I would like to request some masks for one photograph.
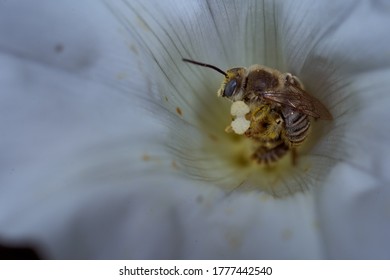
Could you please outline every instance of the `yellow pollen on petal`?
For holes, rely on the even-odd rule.
[[[183,114],[182,110],[178,107],[176,109],[177,114],[181,116],[183,116]]]

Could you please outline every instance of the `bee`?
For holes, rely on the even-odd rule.
[[[275,163],[284,156],[291,150],[293,165],[296,161],[296,148],[300,146],[306,139],[310,132],[311,121],[310,117],[315,119],[332,120],[333,118],[329,111],[318,99],[306,92],[302,83],[297,77],[289,73],[283,73],[275,69],[256,64],[247,68],[243,67],[238,67],[229,69],[225,72],[215,66],[183,58],[183,61],[210,68],[215,70],[224,75],[224,79],[220,88],[217,93],[218,96],[226,98],[233,102],[244,102],[249,108],[249,112],[244,117],[250,121],[249,126],[244,133],[245,136],[254,140],[254,151],[252,157],[260,164],[269,165]],[[228,127],[227,131],[233,130]]]

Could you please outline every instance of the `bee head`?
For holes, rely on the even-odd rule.
[[[217,67],[213,65],[208,64],[192,60],[183,58],[183,61],[202,66],[210,68],[224,75],[225,77],[220,88],[217,93],[218,96],[226,97],[227,98],[234,102],[242,99],[243,92],[242,90],[242,86],[245,75],[247,71],[246,68],[241,67],[235,68],[230,69],[225,72]]]
[[[244,77],[246,72],[246,68],[240,67],[236,67],[238,68],[234,68],[227,70],[225,78],[220,88],[217,93],[218,96],[224,97],[231,100],[232,102],[242,100],[243,91],[242,88]]]

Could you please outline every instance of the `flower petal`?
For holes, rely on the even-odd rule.
[[[104,6],[94,1],[80,5],[73,1],[52,6],[50,1],[41,1],[39,5],[28,2],[3,2],[0,14],[0,59],[1,63],[0,128],[2,132],[0,151],[1,155],[0,214],[1,233],[10,238],[17,236],[31,237],[30,233],[36,231],[51,235],[51,230],[47,223],[57,216],[69,214],[69,207],[77,208],[72,199],[62,205],[58,196],[71,194],[75,196],[87,190],[93,190],[96,184],[105,182],[108,189],[112,186],[110,180],[127,173],[134,175],[140,170],[164,169],[172,171],[172,161],[161,148],[165,129],[153,115],[150,108],[146,108],[143,96],[137,95],[139,88],[144,88],[145,82],[135,64],[135,53],[126,43],[117,31],[118,26]],[[119,57],[128,56],[129,64],[125,67],[123,61],[113,59],[111,45]],[[122,94],[129,83],[132,87],[134,95]],[[32,221],[25,217],[30,212],[38,215]],[[100,31],[92,25],[95,21],[104,26]],[[96,9],[93,17],[89,21],[90,7]],[[118,77],[118,73],[125,70],[127,75]],[[58,200],[58,207],[53,207]]]
[[[349,88],[356,101],[340,118],[340,122],[334,131],[334,135],[343,135],[338,141],[335,155],[342,161],[335,166],[327,181],[321,193],[321,216],[325,232],[324,236],[329,249],[328,254],[330,258],[382,258],[389,259],[389,249],[387,245],[387,237],[390,232],[389,213],[387,206],[390,202],[389,189],[390,176],[388,172],[390,165],[390,153],[388,147],[390,136],[385,120],[390,118],[389,110],[390,100],[388,93],[390,89],[389,79],[390,75],[390,70],[381,69],[377,71],[372,71],[355,76]]]
[[[363,1],[353,7],[348,17],[319,43],[308,56],[304,67],[307,81],[317,81],[310,86],[325,99],[335,117],[334,125],[323,142],[321,150],[324,156],[337,160],[319,195],[320,206],[319,213],[328,258],[375,258],[389,258],[387,243],[387,236],[390,229],[385,205],[389,203],[388,186],[390,179],[387,171],[390,165],[388,147],[390,135],[383,120],[389,119],[388,109],[390,100],[386,93],[390,91],[389,76],[390,63],[387,53],[389,33],[387,26],[388,17],[381,11],[376,10],[375,6]],[[333,74],[320,75],[326,68],[328,73],[334,68]],[[325,96],[326,91],[333,93],[329,96]]]
[[[280,33],[283,37],[280,38],[281,42],[279,44],[283,46],[283,52],[285,55],[285,65],[289,68],[283,70],[291,72],[301,78],[302,67],[312,64],[306,59],[318,53],[318,47],[326,43],[328,36],[332,35],[337,27],[341,26],[346,17],[351,13],[356,5],[356,1],[346,1],[329,3],[325,1],[319,1],[315,2],[308,0],[303,0],[299,1],[280,1],[280,14],[279,19],[281,22],[277,27]],[[325,58],[331,58],[330,55]]]
[[[344,164],[340,163],[330,175],[328,183],[321,193],[320,213],[320,226],[323,231],[323,235],[324,239],[327,257],[335,259],[389,259],[390,255],[390,247],[387,241],[390,233],[390,211],[389,207],[390,199],[390,191],[388,187],[388,182],[378,182],[378,178],[374,177],[359,169],[348,164]],[[330,203],[333,207],[328,207]]]
[[[384,68],[388,68],[390,64],[390,52],[387,46],[390,44],[390,32],[387,27],[390,23],[389,17],[390,11],[389,7],[380,8],[380,1],[361,1],[357,3],[354,0],[348,13],[340,24],[317,46],[316,51],[312,55],[320,54],[324,57],[332,57],[336,66],[340,72],[350,75],[368,71],[373,71]]]
[[[122,182],[122,187],[112,182],[113,189],[107,188],[106,183],[94,182],[90,187],[75,191],[58,192],[51,200],[46,200],[12,222],[12,226],[3,231],[7,237],[19,238],[28,237],[44,244],[43,249],[44,255],[59,259],[88,258],[117,259],[227,259],[231,258],[240,259],[310,259],[323,257],[315,214],[313,196],[300,194],[285,200],[276,200],[266,195],[242,195],[226,196],[222,191],[212,190],[204,185],[175,177],[170,178],[162,173],[156,173],[162,176],[134,177],[129,186]],[[183,188],[178,192],[178,184]]]
[[[187,232],[186,237],[194,238],[191,232],[198,232],[196,238],[187,240],[186,252],[192,258],[216,258],[223,259],[227,258],[250,259],[309,259],[322,257],[322,250],[316,223],[315,211],[311,211],[314,205],[313,196],[300,194],[283,200],[275,200],[267,195],[241,194],[234,194],[221,200],[209,203],[209,208],[199,212],[195,218],[198,223],[192,223],[190,218],[184,228]]]

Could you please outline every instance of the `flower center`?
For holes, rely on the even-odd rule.
[[[264,191],[278,197],[308,190],[310,185],[321,179],[323,173],[314,154],[316,145],[326,131],[329,123],[321,121],[313,121],[306,115],[297,111],[291,111],[291,107],[274,107],[269,104],[265,105],[248,106],[242,101],[231,102],[225,99],[217,97],[218,80],[205,76],[197,82],[191,83],[192,87],[183,95],[188,96],[197,96],[191,102],[194,118],[187,120],[194,126],[188,127],[181,133],[181,145],[174,144],[178,159],[187,174],[197,179],[211,182],[229,191],[236,190],[253,190]],[[292,143],[293,140],[286,138],[286,129],[290,129],[291,134],[296,138],[296,143]],[[186,111],[179,107],[175,109],[181,118],[185,119]],[[282,110],[291,115],[286,116]],[[290,121],[289,126],[285,123]],[[294,145],[300,141],[299,145]]]

